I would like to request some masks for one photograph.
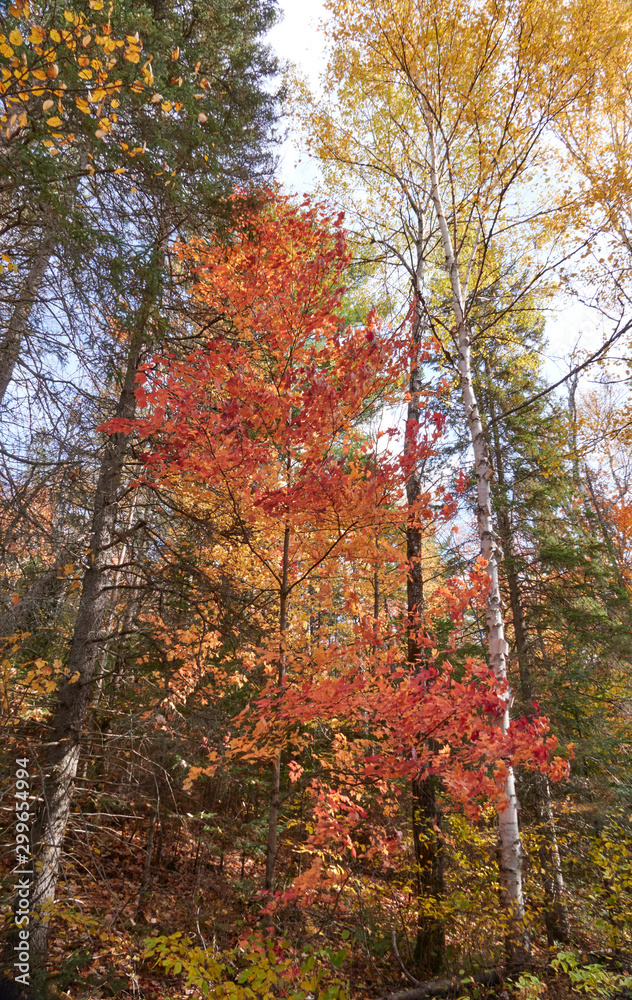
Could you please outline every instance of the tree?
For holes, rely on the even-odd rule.
[[[377,468],[365,478],[361,474],[362,447],[351,462],[337,456],[353,439],[353,425],[367,413],[371,396],[388,386],[392,371],[377,340],[374,319],[370,317],[368,327],[343,334],[338,313],[342,293],[341,276],[348,263],[341,216],[333,221],[305,204],[299,209],[269,193],[257,216],[242,204],[229,244],[195,241],[180,249],[183,260],[196,264],[195,298],[205,320],[219,329],[207,346],[183,359],[157,359],[155,373],[144,370],[141,405],[151,407],[151,417],[131,423],[123,417],[109,423],[109,429],[136,430],[141,436],[158,435],[162,446],[146,458],[159,482],[164,480],[206,518],[213,515],[218,501],[230,510],[241,541],[268,580],[259,586],[276,590],[276,683],[281,691],[288,673],[287,631],[290,595],[357,532],[371,525],[381,493],[389,494]],[[273,761],[265,885],[268,894],[273,890],[277,845],[281,756],[280,748]],[[160,377],[161,364],[166,365],[164,382]]]
[[[610,44],[602,26],[610,19],[602,7],[587,12],[579,3],[543,18],[527,3],[492,3],[476,8],[467,3],[417,5],[405,2],[394,6],[331,4],[328,90],[336,101],[311,104],[305,96],[303,115],[310,132],[309,143],[325,165],[328,182],[344,186],[346,176],[360,179],[366,192],[357,212],[369,223],[365,231],[391,261],[398,261],[407,271],[430,327],[459,383],[475,463],[478,535],[489,578],[486,618],[490,662],[499,679],[507,677],[507,648],[499,575],[501,552],[493,521],[491,494],[492,465],[473,378],[471,312],[498,274],[499,250],[510,250],[527,276],[517,300],[550,270],[555,260],[542,252],[565,206],[528,186],[533,170],[547,170],[547,135],[569,106],[582,98],[594,58],[602,58]],[[501,883],[508,917],[508,951],[511,962],[521,963],[529,947],[524,921],[518,807],[512,773],[507,774],[507,804],[499,819]],[[568,24],[573,23],[574,53],[568,52]],[[433,295],[437,282],[447,287],[447,297]],[[388,207],[387,218],[372,213],[377,204]],[[419,287],[420,261],[426,262],[423,286]],[[558,264],[573,247],[569,243],[557,256]],[[509,700],[502,726],[509,725]]]
[[[191,23],[184,24],[177,9],[161,9],[155,23],[147,9],[135,8],[134,17],[145,18],[163,44],[163,83],[178,93],[182,81],[174,76],[173,64],[181,58],[189,69],[183,102],[149,100],[130,121],[132,131],[149,136],[155,116],[165,114],[165,127],[138,148],[122,150],[128,158],[144,157],[130,186],[122,186],[117,173],[112,186],[103,186],[98,174],[92,174],[85,203],[109,223],[106,240],[120,252],[110,258],[110,273],[115,279],[103,306],[105,334],[98,345],[111,348],[96,363],[106,371],[113,393],[112,410],[119,419],[130,418],[135,410],[134,381],[150,344],[160,342],[166,297],[173,289],[170,279],[172,233],[194,225],[218,227],[223,206],[221,197],[246,170],[266,165],[264,129],[270,124],[275,97],[263,94],[262,79],[272,68],[258,37],[273,15],[272,7],[253,8],[242,18],[239,4],[214,22],[210,6],[198,8]],[[56,737],[47,755],[42,797],[33,833],[33,851],[38,872],[32,888],[32,908],[36,921],[31,938],[34,955],[41,961],[45,953],[48,927],[46,911],[54,896],[64,833],[69,815],[83,729],[109,600],[106,587],[111,572],[110,557],[121,491],[125,489],[125,464],[128,456],[127,437],[119,432],[108,435],[100,456],[88,553],[88,568],[84,576],[67,667],[69,672],[61,686],[51,725]],[[199,73],[211,49],[222,70],[210,81]],[[231,84],[246,58],[253,58],[254,74],[231,90]],[[177,140],[179,163],[166,172],[164,156],[172,154]],[[213,164],[215,173],[200,175],[200,162]],[[193,83],[199,83],[201,104],[195,100]],[[108,144],[112,141],[107,131],[96,139]],[[191,107],[206,107],[192,120]],[[134,34],[134,46],[139,61],[140,43]],[[122,22],[133,14],[122,7]],[[154,73],[144,67],[154,83]]]
[[[485,668],[471,662],[457,683],[448,664],[440,673],[426,650],[429,640],[416,608],[402,620],[407,643],[383,642],[376,620],[358,624],[347,638],[341,628],[343,615],[332,592],[336,629],[309,644],[292,608],[319,572],[320,607],[326,607],[322,573],[333,576],[337,560],[350,565],[348,584],[342,586],[345,611],[358,613],[360,604],[351,566],[374,559],[372,537],[378,528],[400,520],[403,488],[431,446],[419,427],[408,429],[404,456],[377,455],[371,442],[363,446],[354,428],[370,407],[370,401],[389,389],[400,361],[372,316],[365,327],[344,328],[340,319],[341,277],[348,262],[341,217],[333,220],[305,204],[297,208],[287,201],[271,197],[256,215],[245,209],[228,243],[195,241],[181,248],[182,256],[198,275],[194,291],[203,322],[211,332],[206,346],[181,359],[160,355],[144,367],[137,400],[147,416],[111,421],[107,430],[134,433],[145,443],[143,483],[175,496],[178,507],[199,522],[219,524],[228,512],[232,542],[242,550],[242,573],[259,572],[258,590],[274,595],[269,631],[250,661],[244,656],[242,674],[263,679],[253,719],[247,707],[233,722],[233,736],[221,744],[221,757],[272,762],[266,857],[264,925],[271,929],[275,908],[314,888],[328,877],[318,856],[287,893],[275,892],[283,751],[302,742],[300,731],[318,721],[332,727],[347,748],[343,776],[338,777],[336,756],[327,761],[331,779],[312,779],[316,827],[309,841],[313,851],[352,848],[351,834],[362,814],[360,789],[367,784],[409,775],[421,798],[440,772],[456,800],[497,793],[497,779],[486,774],[500,740],[505,756],[548,751],[534,730],[513,732],[507,740],[493,719],[503,702]],[[418,492],[407,518],[420,534],[431,518],[429,494]],[[211,749],[210,766],[193,768],[188,779],[216,773],[220,750]],[[295,761],[289,765],[292,782],[303,768]],[[374,751],[366,757],[367,737],[376,741]],[[416,423],[421,424],[422,411],[417,399]],[[410,659],[410,643],[418,653]]]

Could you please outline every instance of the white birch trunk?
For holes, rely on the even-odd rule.
[[[477,522],[482,556],[486,560],[489,589],[486,599],[486,622],[490,665],[498,681],[506,684],[508,645],[505,639],[505,623],[499,581],[499,565],[502,553],[492,519],[491,487],[492,469],[473,382],[471,358],[471,335],[465,315],[465,300],[456,257],[442,202],[439,186],[434,125],[428,114],[426,121],[429,137],[431,198],[437,219],[450,280],[458,350],[458,375],[474,454],[477,489]],[[525,922],[525,910],[522,883],[522,847],[520,839],[518,816],[519,807],[516,793],[514,772],[510,767],[504,788],[506,807],[499,813],[499,834],[500,856],[499,871],[501,894],[508,921],[506,944],[510,963],[521,964],[530,948]],[[509,689],[500,723],[503,733],[509,729],[511,699]]]

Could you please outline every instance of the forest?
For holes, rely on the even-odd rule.
[[[625,0],[327,0],[319,31],[326,58],[319,85],[276,55],[268,36],[283,14],[276,0],[8,0],[0,5],[0,581],[0,1000],[423,1000],[625,1000],[632,992],[632,11]],[[289,140],[317,178],[306,193],[280,184],[278,156]]]

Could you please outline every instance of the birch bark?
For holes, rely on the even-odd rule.
[[[428,132],[429,152],[430,194],[436,217],[451,287],[451,301],[455,324],[455,337],[458,353],[457,370],[474,456],[477,493],[477,524],[482,556],[485,560],[489,586],[486,598],[486,627],[490,665],[498,681],[506,685],[508,645],[505,638],[505,624],[499,577],[499,564],[502,558],[502,551],[493,525],[491,487],[493,471],[474,386],[471,351],[471,332],[466,318],[465,299],[459,268],[443,205],[439,182],[434,124],[428,111],[425,119]],[[506,806],[499,814],[499,869],[501,897],[507,916],[506,948],[510,963],[518,965],[523,963],[529,951],[529,938],[525,923],[525,909],[522,880],[522,850],[518,818],[519,807],[513,769],[509,767],[504,788]],[[499,723],[504,734],[509,730],[511,695],[508,687],[503,711]]]
[[[570,928],[564,881],[549,783],[546,776],[535,771],[528,779],[532,789],[541,837],[539,852],[546,903],[544,916],[548,942],[552,945],[557,941],[568,943],[570,939]],[[505,574],[512,614],[522,700],[529,714],[536,695],[534,684],[521,583],[516,567],[516,549],[513,530],[506,502],[502,498],[506,496],[506,478],[495,408],[492,400],[491,408],[493,443],[497,479],[502,499],[496,501],[496,515],[505,557]]]

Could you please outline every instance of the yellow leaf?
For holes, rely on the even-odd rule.
[[[48,99],[44,101],[42,106],[42,110],[45,111],[49,110],[54,105],[54,101],[50,99]]]
[[[163,111],[167,112],[171,110],[173,106],[171,101],[166,101],[162,103],[161,107]]]
[[[23,39],[21,34],[19,30],[16,28],[11,31],[9,36],[9,40],[13,46],[18,46],[23,43]]]
[[[59,127],[62,123],[61,119],[57,115],[47,119],[47,124],[52,127]]]
[[[14,50],[4,42],[0,44],[0,54],[4,55],[5,57],[10,58],[14,55]]]
[[[179,47],[176,47],[172,53],[172,60],[176,61],[180,58],[179,57],[180,52]]]
[[[37,69],[32,71],[32,76],[38,80],[47,80],[47,75],[45,71],[41,69]]]
[[[76,97],[76,104],[79,109],[80,110],[85,113],[90,113],[90,107],[86,99]]]
[[[114,169],[114,174],[121,174],[126,172],[126,168],[122,167],[121,167]]]
[[[103,9],[104,4],[102,0],[90,0],[90,8],[97,11]]]
[[[90,35],[84,35],[82,39],[82,43],[83,47],[88,47],[91,41],[92,40]]]
[[[46,32],[41,26],[34,25],[31,30],[28,40],[34,44],[39,44],[44,41],[46,36]]]
[[[125,52],[125,59],[132,63],[138,63],[140,59],[140,55],[138,50],[129,48]]]
[[[78,75],[80,78],[88,80],[92,78],[92,70],[87,68],[80,70]]]
[[[57,29],[53,28],[50,32],[50,38],[53,42],[57,43],[61,42],[61,35]]]

